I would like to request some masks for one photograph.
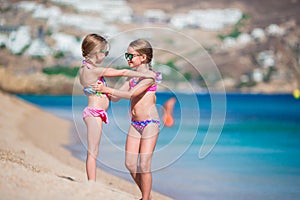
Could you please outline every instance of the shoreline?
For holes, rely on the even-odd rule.
[[[20,74],[22,75],[15,75],[13,71],[8,69],[3,68],[2,69],[0,65],[0,90],[4,91],[8,93],[16,94],[49,95],[71,95],[73,94],[78,95],[82,95],[82,91],[74,88],[81,87],[78,83],[75,78],[71,78],[63,75],[48,75],[41,73],[35,73],[28,75]],[[159,87],[158,90],[160,92],[166,92],[171,91],[176,93],[180,93],[193,94],[191,93],[202,94],[212,93],[216,94],[221,93],[254,94],[291,94],[297,89],[297,85],[293,83],[287,83],[280,81],[274,81],[268,84],[264,83],[260,83],[255,86],[251,87],[244,87],[239,89],[230,87],[221,82],[219,85],[209,88],[210,90],[206,88],[201,88],[196,85],[191,85],[184,82],[179,82],[177,86],[173,85],[176,83],[165,80],[163,85],[169,89],[163,89],[163,87]],[[14,83],[18,82],[18,84]]]
[[[0,193],[4,199],[21,199],[26,196],[29,199],[70,199],[74,200],[85,199],[139,199],[141,195],[137,187],[132,183],[108,173],[98,168],[97,171],[97,183],[87,181],[85,170],[85,163],[73,156],[71,152],[64,147],[70,144],[70,132],[73,124],[67,120],[59,118],[37,107],[18,98],[0,91],[0,97],[2,104],[2,108],[0,112],[0,164],[1,168]],[[153,191],[153,199],[170,199],[170,198]]]

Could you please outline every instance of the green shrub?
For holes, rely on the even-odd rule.
[[[169,61],[164,65],[166,65],[176,70],[177,70],[177,68],[174,63],[174,61]]]
[[[57,59],[64,58],[65,56],[64,52],[62,51],[56,51],[54,54],[54,58]]]
[[[271,78],[273,74],[276,70],[277,69],[273,67],[269,67],[267,73],[264,77],[263,81],[266,82],[270,82]]]
[[[183,75],[187,81],[193,80],[191,79],[193,78],[191,73],[189,72],[185,72]]]
[[[219,34],[218,37],[219,39],[224,40],[226,37],[237,38],[241,33],[236,25],[235,27],[229,34],[225,35]]]
[[[53,67],[48,67],[43,69],[43,73],[50,75],[56,75],[60,74],[70,77],[76,77],[79,69],[79,67],[73,67],[59,66],[55,66]]]
[[[250,18],[250,16],[243,13],[242,18],[235,24],[234,28],[230,33],[226,35],[220,34],[218,36],[219,39],[223,40],[227,37],[237,38],[241,33],[239,29],[240,27],[244,26],[246,21]]]

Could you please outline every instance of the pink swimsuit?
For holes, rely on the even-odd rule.
[[[136,81],[136,78],[131,78],[129,83],[130,89],[131,89],[136,86],[139,82],[140,81]],[[157,89],[157,85],[155,84],[153,85],[149,87],[148,87],[146,91],[156,91]]]
[[[153,123],[158,125],[158,126],[160,125],[160,121],[156,119],[150,119],[142,121],[140,121],[134,120],[132,117],[131,121],[131,125],[141,134],[142,134],[144,129],[148,124]],[[131,78],[129,83],[130,89],[131,89],[137,85],[139,81],[140,80],[136,81],[136,78]],[[157,89],[157,84],[151,85],[153,86],[148,87],[146,91],[156,91]]]
[[[100,117],[105,124],[109,123],[107,114],[105,110],[91,107],[86,107],[83,111],[83,119],[85,119],[87,117]]]
[[[103,122],[107,124],[109,121],[108,122],[108,117],[106,111],[102,109],[90,107],[85,107],[82,114],[83,119],[85,119],[87,117],[99,117],[101,118]],[[102,93],[100,92],[95,91],[92,86],[86,86],[88,87],[84,87],[83,91],[86,96],[94,95],[101,96]],[[82,68],[86,66],[88,70],[89,69],[91,68],[87,65],[89,64],[87,61],[83,60]],[[101,77],[99,77],[98,81],[102,82],[105,86],[107,85],[105,80],[103,76]],[[106,93],[107,97],[109,96]]]

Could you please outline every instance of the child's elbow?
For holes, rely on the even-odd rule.
[[[111,96],[110,97],[110,101],[115,102],[117,102],[121,99],[119,97]]]
[[[138,91],[134,91],[130,93],[130,99],[135,98],[139,96],[145,92]]]
[[[129,95],[129,99],[130,99],[134,98],[138,96],[135,92],[131,92]]]
[[[123,68],[121,72],[122,76],[126,76],[129,70],[125,69],[124,70]]]

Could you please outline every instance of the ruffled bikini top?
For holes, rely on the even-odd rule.
[[[146,91],[148,92],[149,91],[156,91],[157,89],[157,83],[160,83],[162,80],[162,76],[161,72],[154,72],[156,73],[156,77],[155,84],[154,84],[149,87],[148,87]],[[129,82],[130,89],[131,89],[137,85],[141,79],[139,78],[140,79],[135,78],[131,78]]]
[[[87,86],[83,88],[83,91],[86,96],[95,95],[100,96],[103,94],[100,92],[96,92],[98,91],[94,90],[92,86]],[[106,87],[107,85],[105,78],[102,76],[100,77],[99,78],[96,83],[99,84],[97,83],[102,82]],[[90,68],[87,64],[89,63],[87,62],[84,60],[83,59],[82,66],[81,65],[82,69],[85,65],[87,68],[87,69],[91,69]]]
[[[86,96],[95,95],[100,96],[103,94],[100,92],[96,92],[98,91],[94,90],[92,86],[87,86],[83,88],[83,91]],[[103,76],[101,77],[99,77],[98,81],[97,79],[97,83],[102,82],[106,87],[107,85],[107,84]]]

